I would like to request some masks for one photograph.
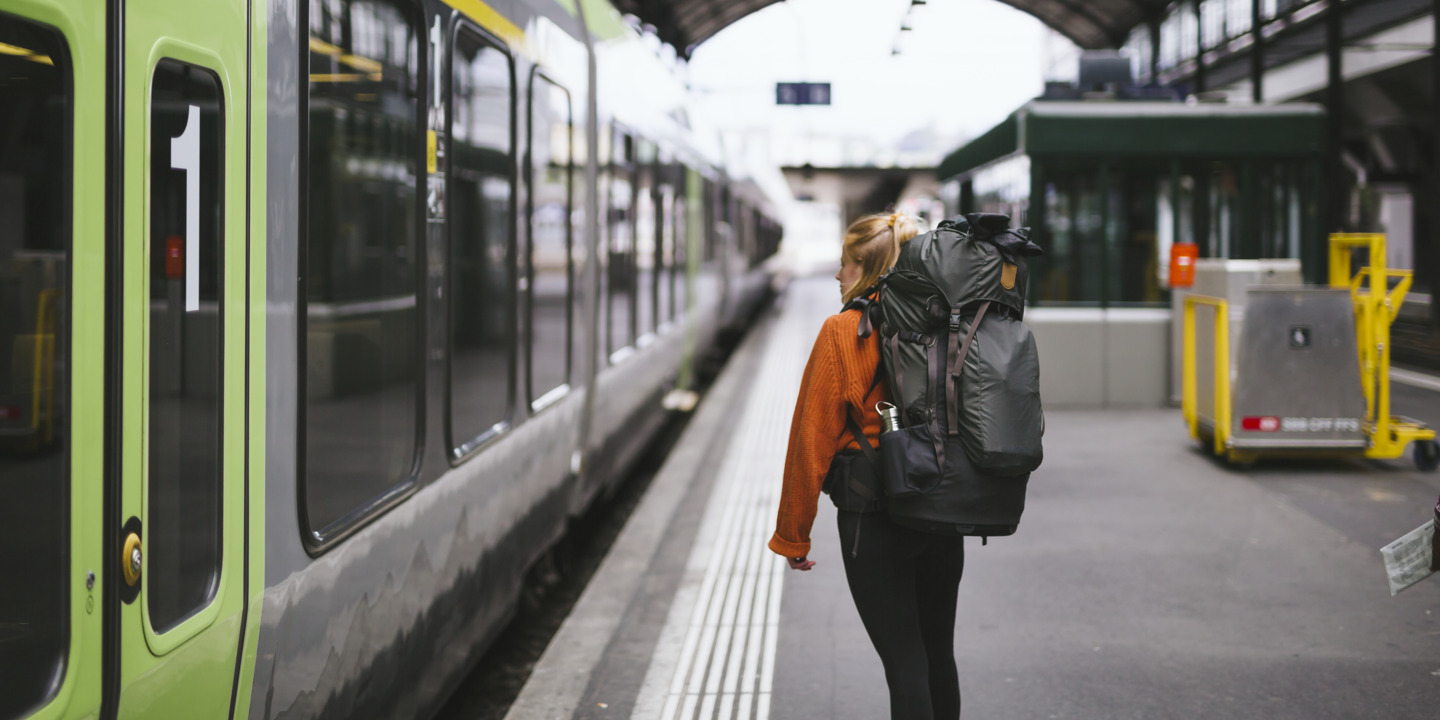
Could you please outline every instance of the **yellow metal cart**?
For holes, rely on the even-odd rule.
[[[1440,450],[1435,431],[1416,421],[1390,414],[1390,328],[1412,283],[1411,270],[1387,270],[1384,234],[1333,234],[1329,246],[1329,286],[1321,288],[1252,288],[1247,292],[1245,321],[1239,337],[1233,339],[1229,304],[1223,299],[1194,295],[1185,299],[1183,323],[1182,409],[1192,437],[1207,442],[1214,452],[1234,462],[1249,463],[1263,456],[1349,455],[1377,459],[1399,459],[1413,443],[1415,464],[1428,472],[1440,465]],[[1355,251],[1367,250],[1369,265],[1350,275]]]

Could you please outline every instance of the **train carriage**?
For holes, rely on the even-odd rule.
[[[0,718],[137,717],[282,718],[430,716],[510,617],[527,571],[586,509],[618,483],[668,416],[661,398],[692,381],[696,362],[749,317],[768,290],[781,231],[772,202],[752,183],[734,180],[713,138],[690,126],[684,87],[606,1],[272,0],[0,0],[0,343],[0,479],[9,495],[0,534],[16,568],[0,599]]]

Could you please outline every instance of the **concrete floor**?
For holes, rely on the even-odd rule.
[[[1425,522],[1440,490],[1440,475],[1419,474],[1409,462],[1270,461],[1242,470],[1215,460],[1189,440],[1178,409],[1087,411],[1051,409],[1047,414],[1046,462],[1031,480],[1026,514],[1015,537],[970,542],[960,595],[956,642],[966,717],[983,719],[1112,718],[1418,719],[1440,717],[1440,576],[1391,598],[1378,548]],[[726,535],[722,498],[747,497],[750,504],[772,502],[780,471],[772,436],[783,438],[795,392],[781,398],[776,388],[795,385],[815,330],[834,304],[829,283],[796,282],[781,305],[732,358],[573,613],[550,646],[508,719],[657,717],[666,693],[723,677],[720,699],[701,697],[696,706],[704,717],[871,720],[889,715],[881,666],[861,626],[845,584],[833,509],[824,498],[813,534],[815,571],[781,571],[779,558],[755,549],[773,530],[773,503]],[[713,575],[705,567],[719,536],[735,543],[731,587],[740,589],[740,613],[726,599],[717,649],[690,669],[673,669],[687,621],[695,629]],[[1396,412],[1440,423],[1440,393],[1396,385]],[[745,653],[774,642],[773,661],[751,665]],[[718,469],[728,458],[748,453],[753,467]],[[724,699],[740,661],[746,659],[736,695]],[[747,423],[762,421],[774,429],[752,436]],[[728,656],[719,643],[734,637]]]
[[[967,718],[1432,718],[1440,716],[1440,580],[1431,579],[1391,599],[1377,548],[1424,522],[1440,488],[1436,476],[1358,462],[1264,463],[1244,472],[1227,467],[1191,448],[1176,410],[1049,412],[1045,464],[1031,480],[1026,515],[1016,536],[969,544],[955,639]],[[777,720],[882,718],[888,715],[883,676],[846,591],[832,512],[823,512],[817,528],[816,571],[786,576],[772,718]]]

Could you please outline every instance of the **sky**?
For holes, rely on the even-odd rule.
[[[1074,47],[1047,30],[1038,20],[995,0],[934,0],[912,8],[909,0],[785,0],[746,17],[697,47],[689,64],[688,78],[703,113],[722,129],[747,130],[771,128],[777,162],[790,165],[797,156],[835,154],[837,137],[857,138],[859,143],[888,147],[912,131],[927,128],[954,144],[984,132],[1041,91],[1045,77],[1073,72],[1073,68],[1047,69],[1047,58],[1068,57]],[[782,81],[832,82],[831,107],[776,107],[774,83]],[[906,19],[914,30],[902,33],[900,27]],[[901,54],[891,54],[898,42]]]

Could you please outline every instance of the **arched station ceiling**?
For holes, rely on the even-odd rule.
[[[998,0],[1032,15],[1085,49],[1118,48],[1132,29],[1149,17],[1161,14],[1170,0]],[[635,15],[644,23],[654,26],[660,39],[674,46],[682,56],[688,57],[692,49],[737,20],[781,0],[612,0],[621,12]]]

